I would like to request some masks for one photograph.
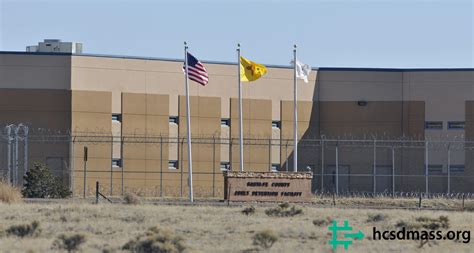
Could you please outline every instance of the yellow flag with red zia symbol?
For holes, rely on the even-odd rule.
[[[267,70],[265,66],[251,61],[241,56],[240,59],[240,67],[241,71],[240,73],[242,82],[249,82],[254,81],[266,74]]]

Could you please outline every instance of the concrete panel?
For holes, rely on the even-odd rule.
[[[203,191],[211,192],[212,185],[205,182],[201,184],[198,179],[201,174],[211,177],[213,173],[220,171],[221,149],[219,142],[214,142],[213,137],[218,138],[221,134],[221,114],[220,107],[221,99],[216,97],[190,97],[191,129],[193,138],[192,142],[193,162],[193,173],[197,174],[192,176],[196,183],[195,192]],[[186,100],[185,96],[179,96],[179,138],[184,141],[178,146],[179,150],[180,169],[185,173],[188,169],[188,156],[186,140],[187,133],[186,104]],[[186,175],[185,180],[188,180]]]
[[[31,89],[27,90],[17,89],[3,89],[0,93],[0,121],[4,124],[16,124],[23,123],[28,125],[30,129],[30,133],[35,133],[41,129],[43,131],[59,131],[64,133],[71,128],[71,95],[70,91],[52,90],[39,90]]]
[[[247,169],[250,171],[269,171],[270,169],[269,157],[270,147],[268,144],[268,140],[272,138],[272,119],[271,115],[272,105],[271,100],[243,99],[243,129],[244,139],[250,139],[247,144],[244,144],[244,170]],[[239,170],[239,147],[238,143],[239,133],[239,122],[238,99],[231,99],[231,135],[234,140],[236,140],[232,146],[232,170]]]
[[[66,90],[71,90],[71,56],[65,55],[56,55],[18,54],[14,54],[0,53],[0,88],[27,89],[43,89]]]

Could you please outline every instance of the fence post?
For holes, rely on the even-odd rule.
[[[113,194],[113,157],[114,159],[113,152],[114,141],[114,137],[112,134],[111,139],[111,157],[110,162],[111,160],[110,175],[110,196],[114,195]]]
[[[336,154],[335,152],[336,156],[336,193],[338,196],[339,190],[339,162],[338,145],[338,141],[336,144]]]
[[[69,166],[70,172],[70,189],[72,193],[72,197],[74,197],[74,185],[75,167],[75,143],[75,136],[74,138],[71,134],[70,139],[71,144],[70,153],[71,151],[70,156]]]
[[[121,136],[121,147],[120,151],[121,163],[121,194],[123,197],[124,193],[124,169],[125,165],[124,152],[124,145],[125,137]]]
[[[213,178],[213,182],[212,197],[215,197],[215,177],[216,171],[215,173],[216,165],[215,167],[216,160],[215,162],[216,145],[216,140],[214,134],[213,136],[213,160],[212,158],[213,164],[213,174],[212,172]]]
[[[324,190],[324,140],[322,136],[321,138],[321,191],[323,194]]]
[[[183,173],[184,167],[183,160],[184,162],[183,156],[184,156],[183,152],[184,144],[184,138],[181,142],[180,148],[181,152],[179,168],[180,168],[180,196],[182,199],[183,195]],[[179,137],[178,139],[178,146],[179,144]],[[188,162],[189,164],[189,161]]]
[[[421,208],[422,200],[422,194],[420,191],[419,195],[419,199],[418,208]]]
[[[233,139],[230,133],[229,135],[229,156],[230,170],[233,170],[232,165],[233,167],[233,153],[232,149],[233,147]],[[221,145],[222,144],[222,140],[220,140]]]
[[[95,193],[96,197],[96,204],[100,203],[99,202],[99,183],[100,182],[96,181],[96,195]]]
[[[429,169],[428,162],[429,164],[429,159],[428,154],[429,156],[428,146],[428,142],[429,141],[425,140],[425,191],[428,196],[429,190],[429,177],[428,179],[429,173]]]
[[[86,196],[86,192],[87,184],[86,180],[87,174],[87,169],[88,151],[88,147],[86,146],[84,146],[83,160],[84,162],[83,180],[83,198],[87,197]]]
[[[27,126],[23,126],[25,136],[24,137],[24,171],[23,175],[27,175],[26,174],[28,170],[28,154],[29,156],[28,149],[28,142],[29,128]]]
[[[451,168],[450,170],[451,164],[451,156],[450,143],[448,143],[447,151],[448,155],[447,162],[447,181],[447,193],[450,194],[451,190],[450,188],[451,184],[451,179],[450,174]]]
[[[13,185],[17,186],[18,182],[18,176],[19,162],[18,163],[19,156],[18,154],[19,150],[19,146],[18,148],[19,142],[19,127],[18,125],[14,131],[15,135],[14,148],[14,161],[13,180]]]
[[[286,162],[285,164],[286,170],[287,173],[289,170],[288,165],[289,167],[288,162],[288,157],[289,159],[288,154],[288,142],[286,139],[285,146],[285,156]]]
[[[376,192],[376,139],[374,139],[373,154],[373,193],[375,196]]]
[[[163,197],[163,138],[160,134],[160,197]],[[168,140],[168,146],[169,144],[169,138]]]
[[[392,196],[395,196],[395,150],[393,145],[392,148]]]
[[[271,151],[272,147],[272,138],[270,137],[268,142],[269,156],[269,171],[272,172],[272,149]]]
[[[7,125],[9,126],[6,126],[7,138],[7,160],[7,178],[8,184],[10,184],[12,183],[11,176],[12,167],[12,163],[11,158],[12,160],[11,140],[11,125]]]

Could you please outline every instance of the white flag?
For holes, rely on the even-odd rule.
[[[309,65],[302,63],[301,62],[297,60],[296,63],[296,74],[297,78],[302,79],[303,79],[305,83],[308,83],[308,78],[311,71],[311,67]],[[289,63],[294,64],[294,62],[293,60]]]

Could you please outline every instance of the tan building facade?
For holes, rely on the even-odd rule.
[[[183,64],[180,60],[91,55],[0,52],[0,121],[2,125],[23,123],[29,126],[31,136],[67,134],[74,142],[54,143],[31,143],[29,150],[29,162],[39,161],[54,166],[59,175],[66,174],[60,171],[72,171],[68,179],[76,195],[84,189],[83,147],[87,145],[89,152],[86,173],[86,192],[92,192],[97,181],[112,194],[119,194],[123,191],[134,191],[149,196],[179,196],[187,192],[187,166],[186,127]],[[336,168],[341,175],[337,188],[343,191],[385,191],[394,187],[399,191],[425,191],[425,168],[432,169],[441,175],[448,174],[447,147],[431,148],[427,167],[424,146],[418,148],[398,146],[393,157],[390,147],[381,144],[375,151],[375,171],[386,171],[374,180],[373,174],[373,141],[396,140],[427,140],[431,143],[474,140],[474,69],[429,69],[425,70],[320,68],[311,72],[309,84],[299,82],[298,113],[300,146],[299,155],[300,170],[311,170],[315,174],[313,190],[334,190],[334,175]],[[228,63],[204,62],[211,79],[206,87],[190,81],[192,138],[196,142],[193,146],[194,188],[197,196],[223,196],[223,183],[222,170],[239,168],[238,129],[238,110],[236,65]],[[293,71],[291,67],[268,66],[268,74],[257,82],[243,83],[244,155],[244,167],[251,171],[292,170],[293,98]],[[459,181],[451,186],[451,191],[473,192],[474,174],[472,164],[472,154],[466,143],[461,150],[451,151],[449,164],[457,166]],[[334,140],[362,140],[370,143],[351,150],[337,149],[339,142]],[[429,191],[445,193],[447,186],[445,180],[433,176]],[[397,174],[414,176],[394,180],[384,177],[394,166]],[[346,174],[368,175],[350,178]],[[313,141],[314,145],[304,145]]]

